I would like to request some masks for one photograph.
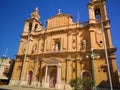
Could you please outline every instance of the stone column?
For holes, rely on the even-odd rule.
[[[80,77],[80,71],[81,73],[80,64],[80,60],[82,59],[79,54],[76,58],[77,62],[77,77]]]
[[[104,7],[105,19],[106,20],[108,20],[107,10],[106,9],[106,5],[104,3],[103,7]]]
[[[38,86],[41,86],[42,84],[42,61],[40,60],[39,66],[40,64],[39,69],[39,75]]]
[[[22,79],[22,85],[26,85],[27,83],[27,79],[26,81],[27,76],[26,78],[27,70],[28,58],[27,56],[24,64],[23,76],[20,77],[24,77]]]
[[[57,68],[57,79],[56,88],[62,88],[61,83],[61,65],[58,65]]]
[[[45,87],[45,80],[46,72],[44,71],[46,68],[43,70],[43,69],[46,65],[45,61],[44,63],[42,58],[41,61],[41,72],[40,73],[41,77],[40,75],[41,86],[44,87]],[[44,77],[43,75],[44,72]]]
[[[71,68],[72,61],[68,60],[67,63],[67,83],[69,83],[69,82],[72,78],[72,66]]]
[[[69,42],[68,47],[68,51],[71,51],[72,49],[72,37],[71,32],[70,30],[67,36],[68,38],[68,44]]]
[[[93,30],[92,25],[90,29],[89,27],[90,35],[91,47],[91,48],[95,48],[96,46],[96,42],[94,28]]]
[[[110,46],[107,47],[112,48],[113,48],[112,41],[111,37],[110,30],[109,28],[106,28],[107,38],[106,37],[107,40],[105,41],[108,41],[108,45]],[[105,36],[106,36],[106,35],[105,34]]]
[[[88,5],[89,13],[89,17],[90,23],[95,23],[95,19],[94,8],[90,5]]]
[[[57,66],[57,83],[60,83],[61,81],[61,77],[60,79],[61,75],[61,69],[60,71],[61,66]]]
[[[38,81],[36,76],[38,73],[38,66],[39,68],[38,64],[39,66],[39,61],[37,60],[33,63],[35,63],[34,66],[34,71],[32,81],[32,86],[37,86]]]
[[[71,63],[72,65],[72,60],[71,56],[68,56],[67,59],[67,76],[66,74],[67,78],[66,76],[66,82],[65,89],[68,90],[72,90],[71,85],[70,87],[69,82],[72,78],[72,70]]]
[[[45,76],[45,87],[49,87],[49,81],[48,78],[49,80],[48,71],[48,65],[46,65],[46,69]]]

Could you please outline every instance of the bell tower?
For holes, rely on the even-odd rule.
[[[25,23],[23,31],[21,38],[20,49],[19,47],[18,54],[24,54],[25,52],[25,44],[29,37],[29,43],[30,41],[29,45],[30,44],[29,46],[33,45],[32,44],[32,40],[33,34],[35,34],[43,29],[41,22],[39,21],[40,17],[38,7],[36,7],[34,11],[31,13],[31,17],[25,21]],[[29,49],[28,53],[29,53],[32,51]]]
[[[119,82],[118,78],[117,67],[115,63],[116,63],[116,58],[115,54],[116,48],[113,47],[112,42],[110,30],[111,26],[110,25],[110,21],[107,14],[106,5],[106,1],[108,0],[91,0],[89,4],[88,3],[89,19],[89,29],[91,45],[91,48],[95,49],[97,52],[97,50],[101,52],[98,53],[101,55],[101,60],[94,60],[94,63],[96,67],[101,67],[100,65],[100,61],[102,62],[101,65],[105,67],[103,68],[107,70],[105,72],[107,73],[106,75],[108,74],[108,67],[110,70],[109,71],[111,75],[109,75],[110,78],[111,76],[111,82],[112,80],[111,85],[109,85],[110,81],[110,80],[108,80],[107,81],[108,78],[109,77],[104,75],[103,77],[106,77],[104,78],[101,77],[97,74],[102,74],[102,76],[104,73],[104,71],[100,72],[98,71],[94,72],[97,73],[96,80],[97,81],[96,84],[97,85],[101,87],[107,87],[109,88],[112,84],[113,88],[119,87],[118,82]],[[107,54],[106,54],[108,57],[107,58],[109,62],[107,63],[106,64],[106,60],[107,62],[106,57],[104,51],[106,48]],[[100,83],[104,80],[107,80],[106,82],[104,83]],[[97,70],[97,68],[94,69]],[[109,63],[109,67],[108,66]]]
[[[25,26],[24,27],[23,34],[26,33],[40,30],[42,29],[42,25],[39,21],[40,17],[38,7],[34,8],[36,9],[31,13],[31,18],[25,21]]]
[[[91,40],[91,48],[100,48],[102,49],[103,48],[103,44],[102,29],[103,31],[104,32],[107,45],[108,48],[113,48],[112,41],[110,33],[110,20],[108,18],[106,7],[106,0],[90,0],[92,1],[88,4],[89,16],[89,24],[90,24],[89,28]],[[98,33],[100,34],[97,34]],[[98,44],[98,47],[97,46]]]
[[[108,20],[108,18],[106,8],[106,0],[90,0],[92,1],[88,4],[89,14],[90,23],[95,23],[95,22],[100,20],[105,21],[103,20]]]

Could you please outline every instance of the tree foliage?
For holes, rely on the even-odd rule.
[[[92,79],[88,77],[82,78],[77,77],[77,78],[71,80],[70,83],[69,83],[71,87],[75,90],[92,90],[93,80]]]

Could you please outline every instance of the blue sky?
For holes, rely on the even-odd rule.
[[[34,9],[38,6],[40,16],[41,16],[40,20],[43,25],[45,26],[45,21],[52,16],[53,16],[58,13],[58,9],[60,8],[62,13],[70,14],[73,16],[73,20],[75,23],[78,17],[78,10],[79,12],[80,22],[88,21],[89,19],[87,5],[87,3],[91,1],[89,0],[1,0],[0,5],[0,56],[1,56],[6,53],[6,49],[8,48],[7,55],[8,57],[16,59],[15,58],[15,54],[17,54],[18,49],[19,45],[20,37],[23,31],[24,25],[25,20],[29,18],[30,18],[30,14],[34,11]],[[120,38],[117,36],[120,36],[120,11],[119,13],[120,5],[120,0],[107,0],[107,8],[108,16],[111,21],[111,33],[113,45],[117,48],[116,54],[117,58],[117,66],[119,69],[120,71]]]

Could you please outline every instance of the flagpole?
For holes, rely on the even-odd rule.
[[[104,43],[104,47],[106,59],[107,67],[108,71],[108,75],[110,84],[110,88],[112,88],[109,90],[113,90],[112,82],[111,77],[110,68],[109,64],[108,55],[107,49],[105,36],[104,32],[103,21],[101,21],[102,33],[102,35]]]

